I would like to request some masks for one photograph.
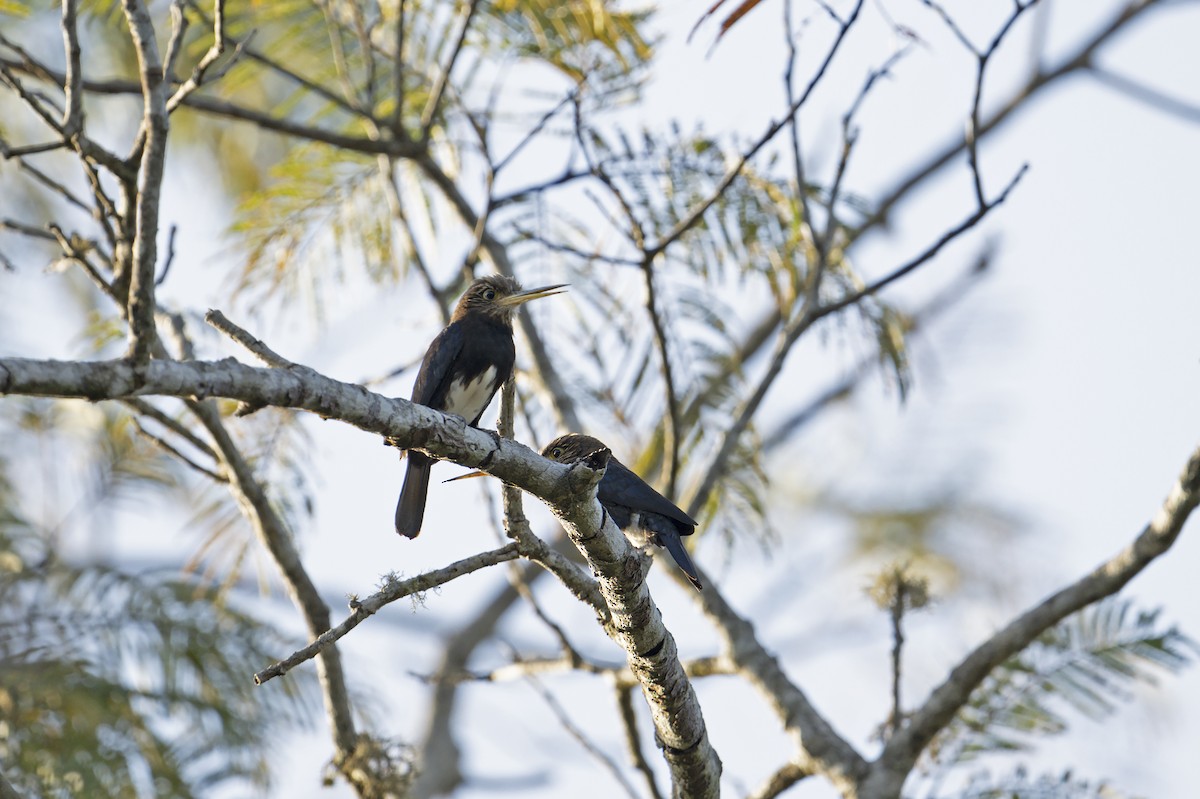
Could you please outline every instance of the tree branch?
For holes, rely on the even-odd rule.
[[[437,587],[457,578],[481,569],[517,558],[519,553],[515,542],[502,547],[475,555],[458,561],[445,567],[404,580],[399,580],[393,574],[387,577],[383,588],[365,599],[351,601],[352,613],[338,625],[322,633],[307,646],[278,662],[254,674],[254,682],[260,685],[289,671],[296,666],[314,657],[345,635],[360,623],[387,605],[399,599]]]
[[[1190,514],[1200,502],[1200,448],[1196,448],[1159,511],[1129,546],[1082,578],[1053,594],[1014,620],[968,655],[910,717],[908,725],[890,739],[872,769],[871,783],[898,789],[923,749],[968,701],[972,692],[994,668],[1027,646],[1045,631],[1071,614],[1117,592],[1174,544]]]
[[[155,300],[154,291],[157,251],[158,218],[168,130],[167,87],[152,21],[148,10],[141,0],[121,0],[138,58],[143,99],[143,128],[145,135],[138,172],[134,239],[132,243],[132,268],[128,308],[130,331],[130,355],[135,365],[142,367],[148,362],[156,337],[154,329]]]
[[[609,452],[603,449],[594,460],[583,460],[569,468],[568,478],[577,501],[569,506],[551,507],[563,522],[570,537],[597,574],[604,597],[612,613],[612,637],[620,644],[651,708],[654,725],[678,795],[700,799],[719,796],[720,760],[710,744],[699,703],[679,660],[676,644],[646,586],[642,560],[594,497],[608,460]]]

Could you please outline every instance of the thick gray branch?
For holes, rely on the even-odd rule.
[[[575,499],[570,505],[552,508],[562,521],[570,537],[596,572],[602,593],[613,615],[610,634],[626,651],[629,666],[640,684],[650,708],[659,744],[671,771],[676,796],[695,798],[719,796],[720,761],[709,741],[700,705],[679,658],[674,638],[664,625],[661,615],[645,584],[644,558],[638,558],[632,546],[595,499],[595,488],[603,474],[606,461],[594,467],[583,462],[575,465],[568,476]]]

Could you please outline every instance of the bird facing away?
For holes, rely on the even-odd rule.
[[[560,292],[565,283],[526,291],[512,278],[496,275],[475,280],[458,301],[448,326],[441,331],[426,351],[413,388],[411,401],[461,417],[474,427],[498,390],[511,377],[515,359],[512,318],[517,308],[525,302]],[[421,530],[433,459],[420,452],[409,450],[407,468],[395,515],[395,527],[399,534],[415,539]]]
[[[697,590],[702,589],[697,570],[681,540],[681,536],[693,534],[697,522],[656,491],[636,474],[614,458],[610,458],[606,471],[597,488],[597,498],[615,523],[636,546],[644,546],[648,542],[665,548]],[[545,457],[564,464],[572,464],[601,449],[607,449],[597,438],[580,434],[567,434],[550,442],[540,453]]]

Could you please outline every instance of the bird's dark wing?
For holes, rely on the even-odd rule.
[[[452,374],[452,367],[465,345],[466,337],[460,324],[455,322],[443,329],[430,345],[424,357],[415,382],[411,398],[413,402],[440,410],[449,387]]]
[[[598,497],[603,505],[609,504],[625,506],[639,512],[650,512],[658,514],[677,522],[685,528],[679,530],[681,535],[691,534],[698,523],[683,511],[652,488],[637,475],[615,459],[610,459],[606,473],[598,488]]]

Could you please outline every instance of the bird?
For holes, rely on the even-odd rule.
[[[681,536],[691,535],[698,524],[695,520],[656,491],[636,474],[615,458],[609,458],[606,471],[597,488],[597,498],[614,522],[636,546],[652,543],[666,549],[694,587],[703,590],[698,571],[682,542]],[[582,434],[572,433],[558,437],[546,445],[541,452],[542,456],[557,462],[570,465],[606,447],[599,439]]]
[[[558,284],[525,291],[515,279],[501,275],[491,275],[474,280],[458,301],[448,324],[433,340],[424,356],[415,381],[411,401],[461,417],[474,427],[498,390],[511,376],[515,360],[512,318],[520,304],[564,291],[567,284]],[[395,514],[395,528],[398,533],[411,539],[421,532],[433,458],[415,450],[408,450],[406,472]]]

